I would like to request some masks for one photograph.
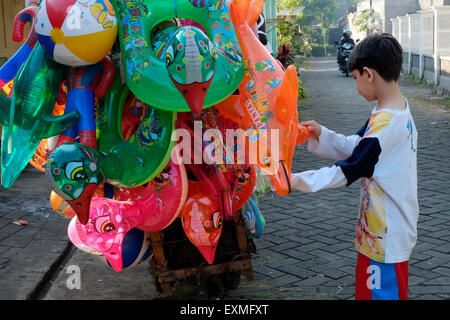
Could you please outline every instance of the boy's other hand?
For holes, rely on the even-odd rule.
[[[312,120],[311,121],[307,121],[303,122],[300,123],[301,126],[306,126],[311,132],[311,138],[313,138],[317,140],[318,141],[321,134],[321,125],[316,122],[317,121]]]

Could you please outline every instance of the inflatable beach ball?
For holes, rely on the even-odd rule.
[[[126,233],[122,246],[122,256],[123,270],[131,268],[145,261],[151,255],[152,249],[150,242],[150,232],[145,232],[134,228]],[[105,256],[101,255],[96,255],[95,257],[107,266],[111,267],[111,265],[108,261]]]
[[[46,0],[41,3],[36,20],[35,29],[39,42],[49,55],[57,62],[69,66],[83,66],[98,63],[108,54],[114,43],[117,35],[117,20],[109,0]]]

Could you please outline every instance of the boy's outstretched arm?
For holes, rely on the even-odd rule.
[[[301,122],[300,125],[307,126],[312,133],[311,137],[308,141],[308,151],[317,155],[317,156],[337,161],[346,159],[352,154],[353,150],[360,140],[364,133],[361,128],[356,135],[346,136],[342,135],[330,130],[314,121]]]
[[[323,189],[330,188],[335,188],[347,185],[347,180],[341,169],[336,165],[332,167],[326,167],[316,170],[305,171],[300,173],[292,173],[292,185],[294,189],[304,192],[308,193],[312,192],[316,192]]]
[[[338,161],[334,166],[292,174],[292,184],[293,188],[303,192],[316,192],[323,189],[331,188],[335,188],[343,186],[348,186],[355,181],[362,177],[371,178],[379,157],[381,150],[380,144],[378,138],[363,138],[355,148],[352,153],[347,159]]]

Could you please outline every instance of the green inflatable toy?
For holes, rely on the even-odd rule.
[[[2,186],[6,188],[10,188],[27,165],[38,147],[41,140],[57,135],[74,125],[79,120],[79,112],[73,112],[63,116],[56,116],[52,115],[58,93],[66,71],[65,67],[53,61],[45,52],[38,42],[29,57],[19,70],[16,76],[13,89],[13,94],[11,98],[0,96],[0,123],[3,124],[1,160]]]
[[[226,1],[220,0],[165,0],[161,1],[147,0],[126,1],[110,0],[116,13],[119,23],[119,34],[124,67],[127,84],[132,92],[142,101],[163,110],[200,113],[203,107],[210,107],[225,99],[237,89],[243,79],[245,70],[241,51],[231,19]],[[208,47],[210,42],[203,39],[199,36],[200,29],[193,27],[184,27],[179,30],[173,44],[166,49],[166,63],[159,61],[151,47],[153,29],[159,24],[172,18],[186,18],[200,23],[205,29],[208,40],[211,39],[212,48]],[[202,76],[189,76],[185,73],[198,73],[200,69]],[[203,48],[208,49],[209,59],[204,55]],[[169,74],[170,67],[178,69]],[[216,61],[213,65],[210,60]]]
[[[73,208],[82,224],[86,224],[89,218],[90,201],[94,193],[102,183],[107,182],[117,187],[131,188],[142,185],[150,181],[162,171],[169,161],[175,142],[171,140],[172,133],[175,128],[176,113],[160,110],[144,104],[144,110],[142,120],[133,134],[126,141],[122,133],[122,115],[125,107],[130,108],[142,103],[121,83],[120,72],[117,71],[115,80],[106,97],[104,106],[99,108],[97,116],[97,136],[98,150],[78,143],[65,143],[56,148],[49,157],[46,167],[46,174],[50,179],[53,190],[65,199]]]

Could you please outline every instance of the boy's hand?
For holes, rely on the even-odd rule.
[[[317,140],[318,141],[321,134],[321,127],[316,121],[312,120],[311,121],[307,121],[303,122],[300,123],[301,126],[306,126],[311,132],[311,137]]]

